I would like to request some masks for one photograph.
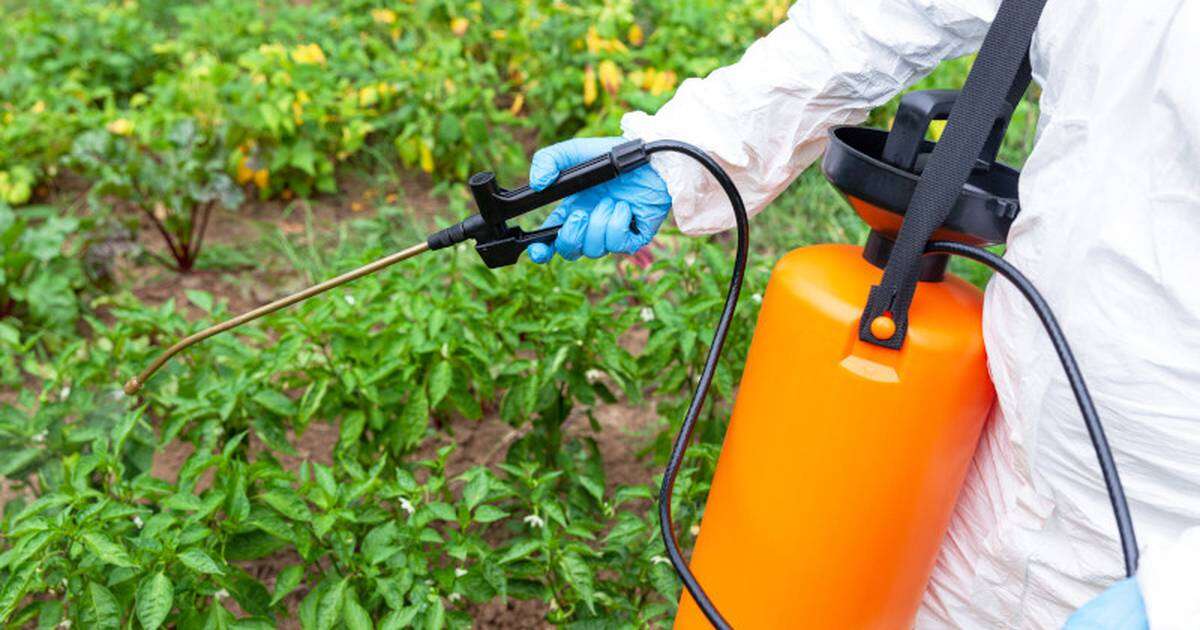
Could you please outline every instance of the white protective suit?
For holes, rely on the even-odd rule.
[[[1032,68],[1042,91],[1038,140],[1021,179],[1022,212],[1009,234],[1007,258],[1030,277],[1054,308],[1090,385],[1120,469],[1143,554],[1139,578],[1152,630],[1200,629],[1200,4],[1192,0],[1049,0],[1033,42]],[[1039,322],[1017,291],[999,277],[988,286],[984,316],[985,340],[999,405],[985,432],[918,617],[919,628],[1052,628],[1123,575],[1115,525],[1090,442],[1062,370]],[[822,153],[830,126],[864,121],[865,115],[948,59],[978,50],[999,0],[803,0],[791,8],[788,20],[750,48],[738,63],[682,84],[674,98],[656,114],[630,113],[621,121],[626,136],[646,139],[673,138],[696,144],[714,155],[733,176],[752,213],[761,210]],[[669,186],[677,223],[686,233],[705,234],[732,227],[732,215],[720,188],[690,161],[665,154],[652,162]]]

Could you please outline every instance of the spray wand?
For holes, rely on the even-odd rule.
[[[510,190],[498,186],[494,172],[481,172],[472,176],[468,183],[480,212],[429,236],[426,242],[416,244],[340,275],[264,305],[188,336],[166,349],[136,376],[129,379],[122,387],[126,395],[134,396],[168,360],[189,347],[216,335],[250,322],[428,251],[446,248],[469,239],[475,240],[477,251],[489,269],[515,264],[522,253],[531,243],[551,243],[559,230],[558,226],[527,232],[518,227],[508,225],[507,221],[586,189],[613,179],[621,174],[647,164],[649,153],[660,150],[675,150],[704,155],[700,150],[681,143],[655,142],[645,145],[638,139],[617,146],[607,153],[562,171],[554,183],[539,191],[526,186]]]

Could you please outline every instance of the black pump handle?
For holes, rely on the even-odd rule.
[[[440,249],[468,239],[475,239],[477,251],[489,267],[494,268],[514,264],[526,247],[535,242],[552,243],[560,227],[556,226],[528,232],[505,222],[534,210],[615,178],[620,175],[650,163],[642,140],[632,140],[614,147],[607,153],[563,170],[552,184],[541,190],[534,190],[527,185],[511,190],[500,187],[493,172],[481,172],[474,175],[467,181],[480,213],[434,234],[427,240],[431,249]]]
[[[907,172],[918,172],[917,159],[925,136],[932,121],[947,119],[959,94],[959,90],[922,90],[908,93],[902,97],[882,154],[882,160]],[[975,170],[988,170],[994,163],[1013,112],[1011,104],[1006,102],[1000,109],[990,134],[975,164]]]

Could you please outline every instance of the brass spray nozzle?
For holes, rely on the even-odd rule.
[[[403,250],[384,257],[356,269],[284,297],[193,334],[172,345],[152,361],[141,373],[127,381],[123,387],[124,393],[129,396],[135,395],[154,373],[171,358],[183,350],[212,336],[257,319],[289,306],[378,271],[429,250],[429,243],[423,242]]]

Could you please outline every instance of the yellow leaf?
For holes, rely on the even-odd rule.
[[[124,118],[119,118],[112,121],[106,125],[106,129],[112,134],[122,136],[128,136],[133,132],[134,126],[132,122]]]
[[[644,41],[644,34],[640,26],[636,22],[630,26],[627,36],[629,42],[635,46],[641,46]]]
[[[523,106],[525,99],[523,94],[517,94],[508,110],[511,114],[516,115],[520,112]]]
[[[266,190],[269,182],[269,172],[265,169],[261,169],[254,172],[254,184],[261,190]]]
[[[622,72],[614,62],[606,59],[600,62],[598,72],[600,83],[610,95],[615,95],[618,91],[621,85],[623,78]]]
[[[41,114],[45,109],[45,104],[44,100],[39,100],[31,107],[31,112],[35,114]]]
[[[385,8],[371,10],[372,19],[377,23],[382,24],[394,24],[397,19],[397,14],[393,10]]]
[[[244,185],[250,182],[254,176],[254,172],[248,164],[249,160],[247,157],[243,157],[238,164],[236,172],[236,179],[239,185]]]
[[[641,81],[635,80],[643,90],[650,90],[654,85],[657,75],[657,71],[653,68],[646,68],[642,73]]]
[[[319,45],[314,43],[295,46],[291,54],[293,61],[299,64],[316,65],[325,65],[326,59],[323,51]]]
[[[378,99],[378,91],[376,86],[372,85],[369,85],[359,90],[358,95],[358,100],[361,107],[368,108],[374,106]]]
[[[508,34],[507,30],[503,29],[494,29],[490,34],[493,40],[500,41],[507,39]]]
[[[450,27],[453,34],[460,37],[466,34],[469,27],[469,19],[462,17],[456,17],[450,21]]]
[[[667,93],[671,91],[675,88],[677,77],[673,71],[667,71],[658,73],[650,90],[653,95],[659,95]]]
[[[420,148],[420,169],[426,173],[432,173],[434,169],[434,163],[431,148],[422,141]]]
[[[585,106],[591,105],[596,100],[597,96],[596,77],[595,72],[589,64],[584,71],[583,82],[583,101]]]

